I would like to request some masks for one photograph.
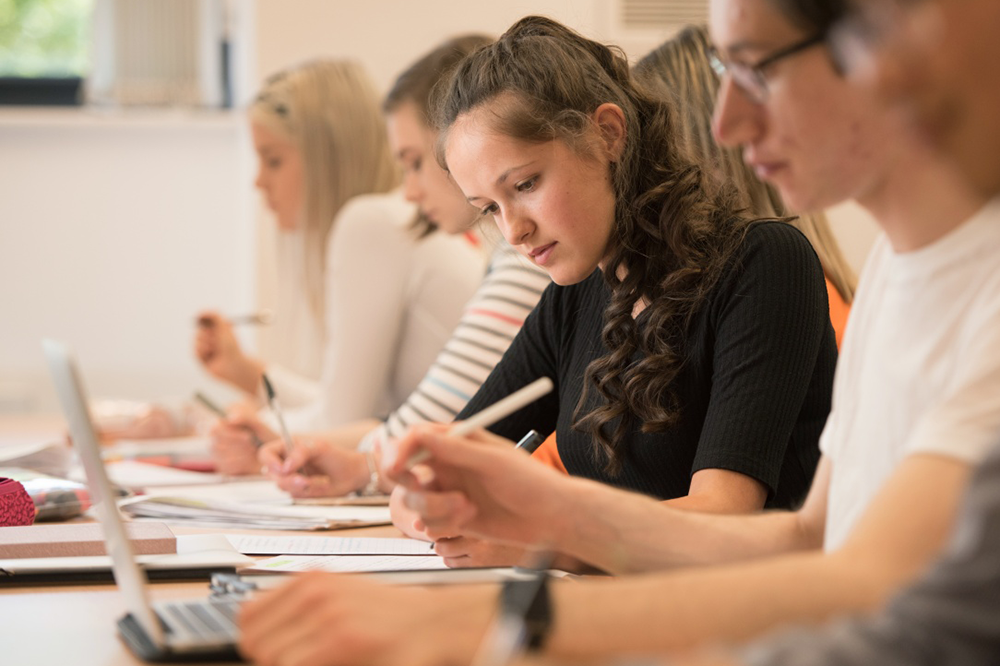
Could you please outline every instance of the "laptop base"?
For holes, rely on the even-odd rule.
[[[204,651],[176,652],[155,645],[149,638],[137,620],[129,613],[119,619],[117,624],[121,638],[133,653],[144,661],[155,663],[210,662],[245,662],[233,646]]]

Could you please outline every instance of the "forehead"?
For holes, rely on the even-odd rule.
[[[254,143],[258,149],[265,149],[276,150],[294,148],[294,144],[286,132],[276,126],[276,124],[256,115],[251,117],[250,125],[251,133]]]
[[[711,37],[717,48],[724,51],[741,50],[770,50],[802,35],[802,31],[797,29],[777,8],[774,0],[710,0],[709,17]]]

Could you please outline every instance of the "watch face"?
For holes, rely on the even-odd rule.
[[[548,574],[543,570],[535,572],[534,577],[528,580],[509,581],[504,583],[501,596],[502,612],[502,621],[516,620],[523,626],[524,645],[518,647],[534,650],[541,649],[552,623],[551,607],[548,590]]]

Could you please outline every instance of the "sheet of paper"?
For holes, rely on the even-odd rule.
[[[430,543],[414,539],[402,538],[283,536],[261,536],[240,534],[226,536],[235,549],[243,554],[266,555],[396,555],[433,556],[434,552]]]
[[[222,475],[182,470],[174,468],[128,460],[107,463],[106,468],[112,483],[130,489],[145,489],[168,486],[196,485],[207,484],[221,484],[226,479]],[[85,477],[81,466],[70,472],[70,479],[85,482]]]
[[[304,572],[308,571],[347,572],[363,573],[368,572],[435,570],[447,569],[443,558],[438,556],[358,555],[335,555],[317,556],[284,555],[261,561],[243,571],[268,572]]]
[[[171,455],[210,455],[211,447],[211,439],[207,437],[198,436],[194,437],[183,437],[161,438],[142,440],[119,440],[112,445],[102,447],[102,457],[106,460],[112,460],[118,458],[131,458],[148,456]]]

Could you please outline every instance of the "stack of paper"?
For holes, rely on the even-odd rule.
[[[195,526],[295,530],[321,530],[389,524],[391,520],[388,507],[351,506],[313,506],[295,505],[290,497],[269,481],[258,481],[176,489],[159,488],[150,495],[126,500],[121,505],[121,510],[132,517],[153,518],[167,522],[177,522]]]

